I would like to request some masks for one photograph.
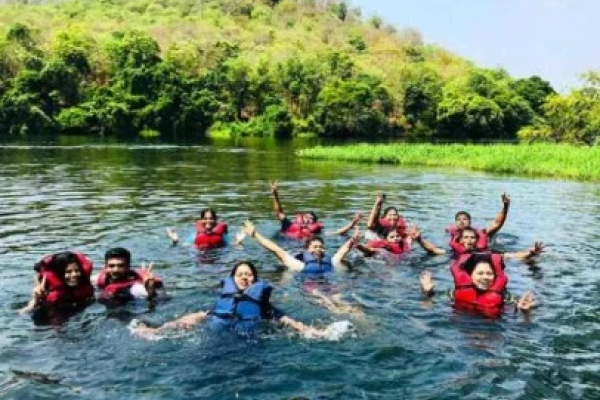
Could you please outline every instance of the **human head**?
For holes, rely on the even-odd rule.
[[[389,229],[386,229],[383,233],[386,242],[392,243],[396,243],[400,242],[402,238],[397,229],[393,228]]]
[[[464,227],[466,228],[461,229],[459,239],[458,241],[464,246],[465,250],[473,250],[476,248],[476,244],[478,239],[478,234],[473,228],[469,227]]]
[[[204,226],[205,229],[210,229],[216,226],[217,220],[218,218],[216,213],[214,209],[210,208],[205,208],[200,211],[200,221]]]
[[[455,224],[458,229],[462,229],[471,226],[471,218],[470,214],[465,211],[460,211],[455,214]]]
[[[310,253],[314,256],[319,259],[323,257],[324,255],[324,242],[322,238],[318,237],[312,237],[314,238],[307,239],[304,247],[306,251]]]
[[[256,268],[252,262],[248,261],[241,261],[236,263],[230,274],[239,290],[243,290],[255,283],[258,279],[258,273]]]
[[[82,275],[82,266],[79,260],[75,254],[71,252],[62,252],[53,256],[53,269],[55,272],[66,285],[72,287],[77,286],[80,282]]]
[[[116,247],[108,250],[105,254],[105,267],[108,273],[111,278],[116,279],[124,277],[130,268],[131,258],[131,253],[127,249],[120,247]]]
[[[474,286],[480,290],[487,290],[496,279],[496,275],[492,265],[491,257],[487,254],[475,254],[464,264],[463,268],[471,277]]]
[[[311,211],[309,212],[307,212],[303,213],[303,220],[305,224],[310,224],[315,223],[319,220],[318,219],[315,213]]]
[[[393,227],[399,220],[400,218],[400,215],[396,207],[391,206],[386,208],[385,208],[383,212],[383,219],[388,220]]]

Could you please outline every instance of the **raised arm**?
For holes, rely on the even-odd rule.
[[[544,250],[544,246],[542,242],[535,242],[533,246],[529,249],[524,251],[512,252],[507,252],[503,254],[504,259],[512,259],[524,261],[529,260],[535,257],[540,255]]]
[[[263,247],[276,255],[279,260],[289,269],[295,271],[301,271],[304,267],[304,263],[294,258],[282,248],[274,242],[268,239],[259,233],[251,221],[248,220],[244,222],[244,232],[249,236],[255,239]]]
[[[334,232],[335,235],[343,235],[345,234],[352,229],[355,228],[358,223],[363,217],[362,213],[357,212],[354,216],[350,222],[341,228]]]
[[[496,217],[494,221],[493,221],[487,226],[486,231],[487,235],[490,237],[494,236],[497,232],[501,229],[505,222],[507,217],[510,205],[510,197],[505,193],[501,194],[501,198],[503,205],[501,210]]]
[[[377,192],[375,202],[368,219],[367,226],[368,229],[375,230],[378,225],[378,221],[385,196],[382,192]]]
[[[338,250],[332,258],[332,264],[336,270],[341,270],[346,269],[342,262],[345,257],[356,244],[361,234],[359,229],[356,226],[353,236],[346,241]]]
[[[273,197],[273,208],[276,215],[279,220],[283,220],[286,216],[283,209],[279,198],[278,189],[278,185],[277,181],[271,181],[270,184],[271,189],[271,193]]]

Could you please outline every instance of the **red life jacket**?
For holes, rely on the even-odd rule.
[[[77,287],[69,287],[57,273],[52,268],[53,261],[55,255],[48,255],[35,265],[35,270],[39,273],[40,279],[46,278],[46,285],[45,289],[46,293],[44,300],[46,302],[55,304],[65,302],[82,302],[94,296],[94,289],[90,281],[93,265],[92,261],[82,253],[78,252],[73,252],[77,258],[81,268],[81,277]]]
[[[373,248],[380,249],[384,249],[394,254],[402,254],[410,251],[411,247],[410,243],[406,241],[402,240],[401,242],[397,242],[391,243],[383,239],[375,239],[367,242],[367,246]]]
[[[456,308],[472,311],[482,314],[489,317],[497,317],[501,312],[504,301],[503,295],[508,282],[508,278],[504,271],[504,265],[502,255],[497,253],[490,253],[492,267],[497,277],[492,284],[487,290],[483,291],[476,289],[468,272],[463,269],[464,264],[474,255],[470,253],[461,255],[456,261],[451,264],[451,272],[455,283],[454,298],[454,304]]]
[[[195,245],[200,249],[208,249],[221,247],[225,246],[225,240],[224,236],[228,231],[227,224],[222,222],[217,224],[211,231],[206,231],[202,223],[196,222],[196,228],[197,232],[195,238]]]
[[[402,238],[406,237],[406,223],[405,221],[401,216],[397,222],[396,222],[395,226],[398,233]],[[384,218],[379,218],[378,223],[379,226],[384,229],[389,229],[394,227],[390,222],[390,221]]]
[[[454,225],[446,227],[446,231],[452,236],[449,242],[449,245],[455,254],[460,255],[466,253],[467,251],[464,246],[464,245],[459,242],[461,233],[461,230]],[[489,237],[484,229],[474,229],[477,236],[477,240],[475,246],[475,251],[485,251],[489,250]]]
[[[295,239],[306,239],[314,236],[318,234],[322,231],[324,225],[319,222],[315,222],[310,224],[305,224],[303,219],[302,214],[296,214],[294,221],[292,223],[284,233],[288,237]]]
[[[102,291],[104,297],[111,297],[131,288],[135,284],[143,284],[148,272],[143,269],[133,270],[129,270],[125,276],[117,281],[111,281],[105,268],[98,277],[97,281],[97,285]],[[159,288],[163,287],[163,281],[159,278],[155,278],[155,287]]]

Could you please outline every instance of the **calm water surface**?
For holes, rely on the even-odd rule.
[[[393,167],[305,161],[293,157],[293,145],[278,146],[105,144],[69,145],[52,142],[41,144],[0,144],[0,360],[0,399],[185,399],[290,399],[299,396],[317,399],[600,399],[600,191],[597,184],[488,175],[463,171],[404,169]],[[417,277],[424,268],[432,269],[439,291],[451,287],[447,257],[428,257],[419,249],[399,261],[371,260],[367,262],[352,253],[354,271],[337,279],[348,301],[363,306],[368,317],[354,322],[355,328],[339,341],[316,341],[277,330],[255,339],[217,338],[199,329],[188,335],[153,342],[130,335],[127,325],[134,317],[158,324],[187,312],[205,309],[216,297],[215,285],[236,260],[249,258],[258,262],[263,275],[276,285],[273,302],[295,318],[321,326],[349,317],[331,314],[304,297],[297,281],[284,280],[273,257],[249,241],[244,248],[200,254],[191,249],[170,247],[164,228],[173,227],[181,233],[190,232],[199,209],[211,205],[235,232],[243,220],[252,217],[261,231],[273,236],[279,225],[273,221],[267,180],[280,179],[283,204],[287,211],[314,209],[330,229],[343,225],[358,209],[368,213],[376,190],[386,191],[390,204],[399,206],[409,220],[417,222],[431,242],[445,245],[444,226],[451,223],[455,212],[464,208],[472,213],[475,225],[486,225],[500,209],[500,193],[507,191],[513,200],[508,221],[496,240],[496,249],[522,250],[538,239],[549,247],[534,267],[512,262],[508,266],[512,294],[534,290],[540,304],[528,320],[508,310],[498,322],[456,313],[443,296],[428,304],[422,299]],[[171,298],[152,311],[142,304],[108,310],[97,304],[59,326],[37,326],[28,318],[15,312],[30,298],[33,263],[45,254],[75,248],[93,257],[97,271],[106,248],[118,245],[130,248],[136,263],[153,260],[168,285]],[[329,247],[337,247],[343,239],[328,237]],[[282,242],[287,249],[299,248],[295,242]]]

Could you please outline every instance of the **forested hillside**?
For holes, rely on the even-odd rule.
[[[31,1],[10,1],[0,7],[0,134],[19,134],[49,131],[83,134],[155,134],[284,136],[311,134],[343,137],[415,137],[429,139],[515,139],[519,130],[528,139],[564,140],[551,124],[566,111],[562,104],[568,96],[555,95],[549,83],[538,77],[514,80],[503,70],[482,69],[446,50],[426,43],[417,31],[388,26],[380,17],[363,18],[359,9],[349,7],[345,2],[310,0],[92,0],[67,0],[42,3]],[[589,116],[599,115],[597,100],[587,100],[598,91],[592,74],[586,98]],[[590,142],[588,137],[567,140]]]

